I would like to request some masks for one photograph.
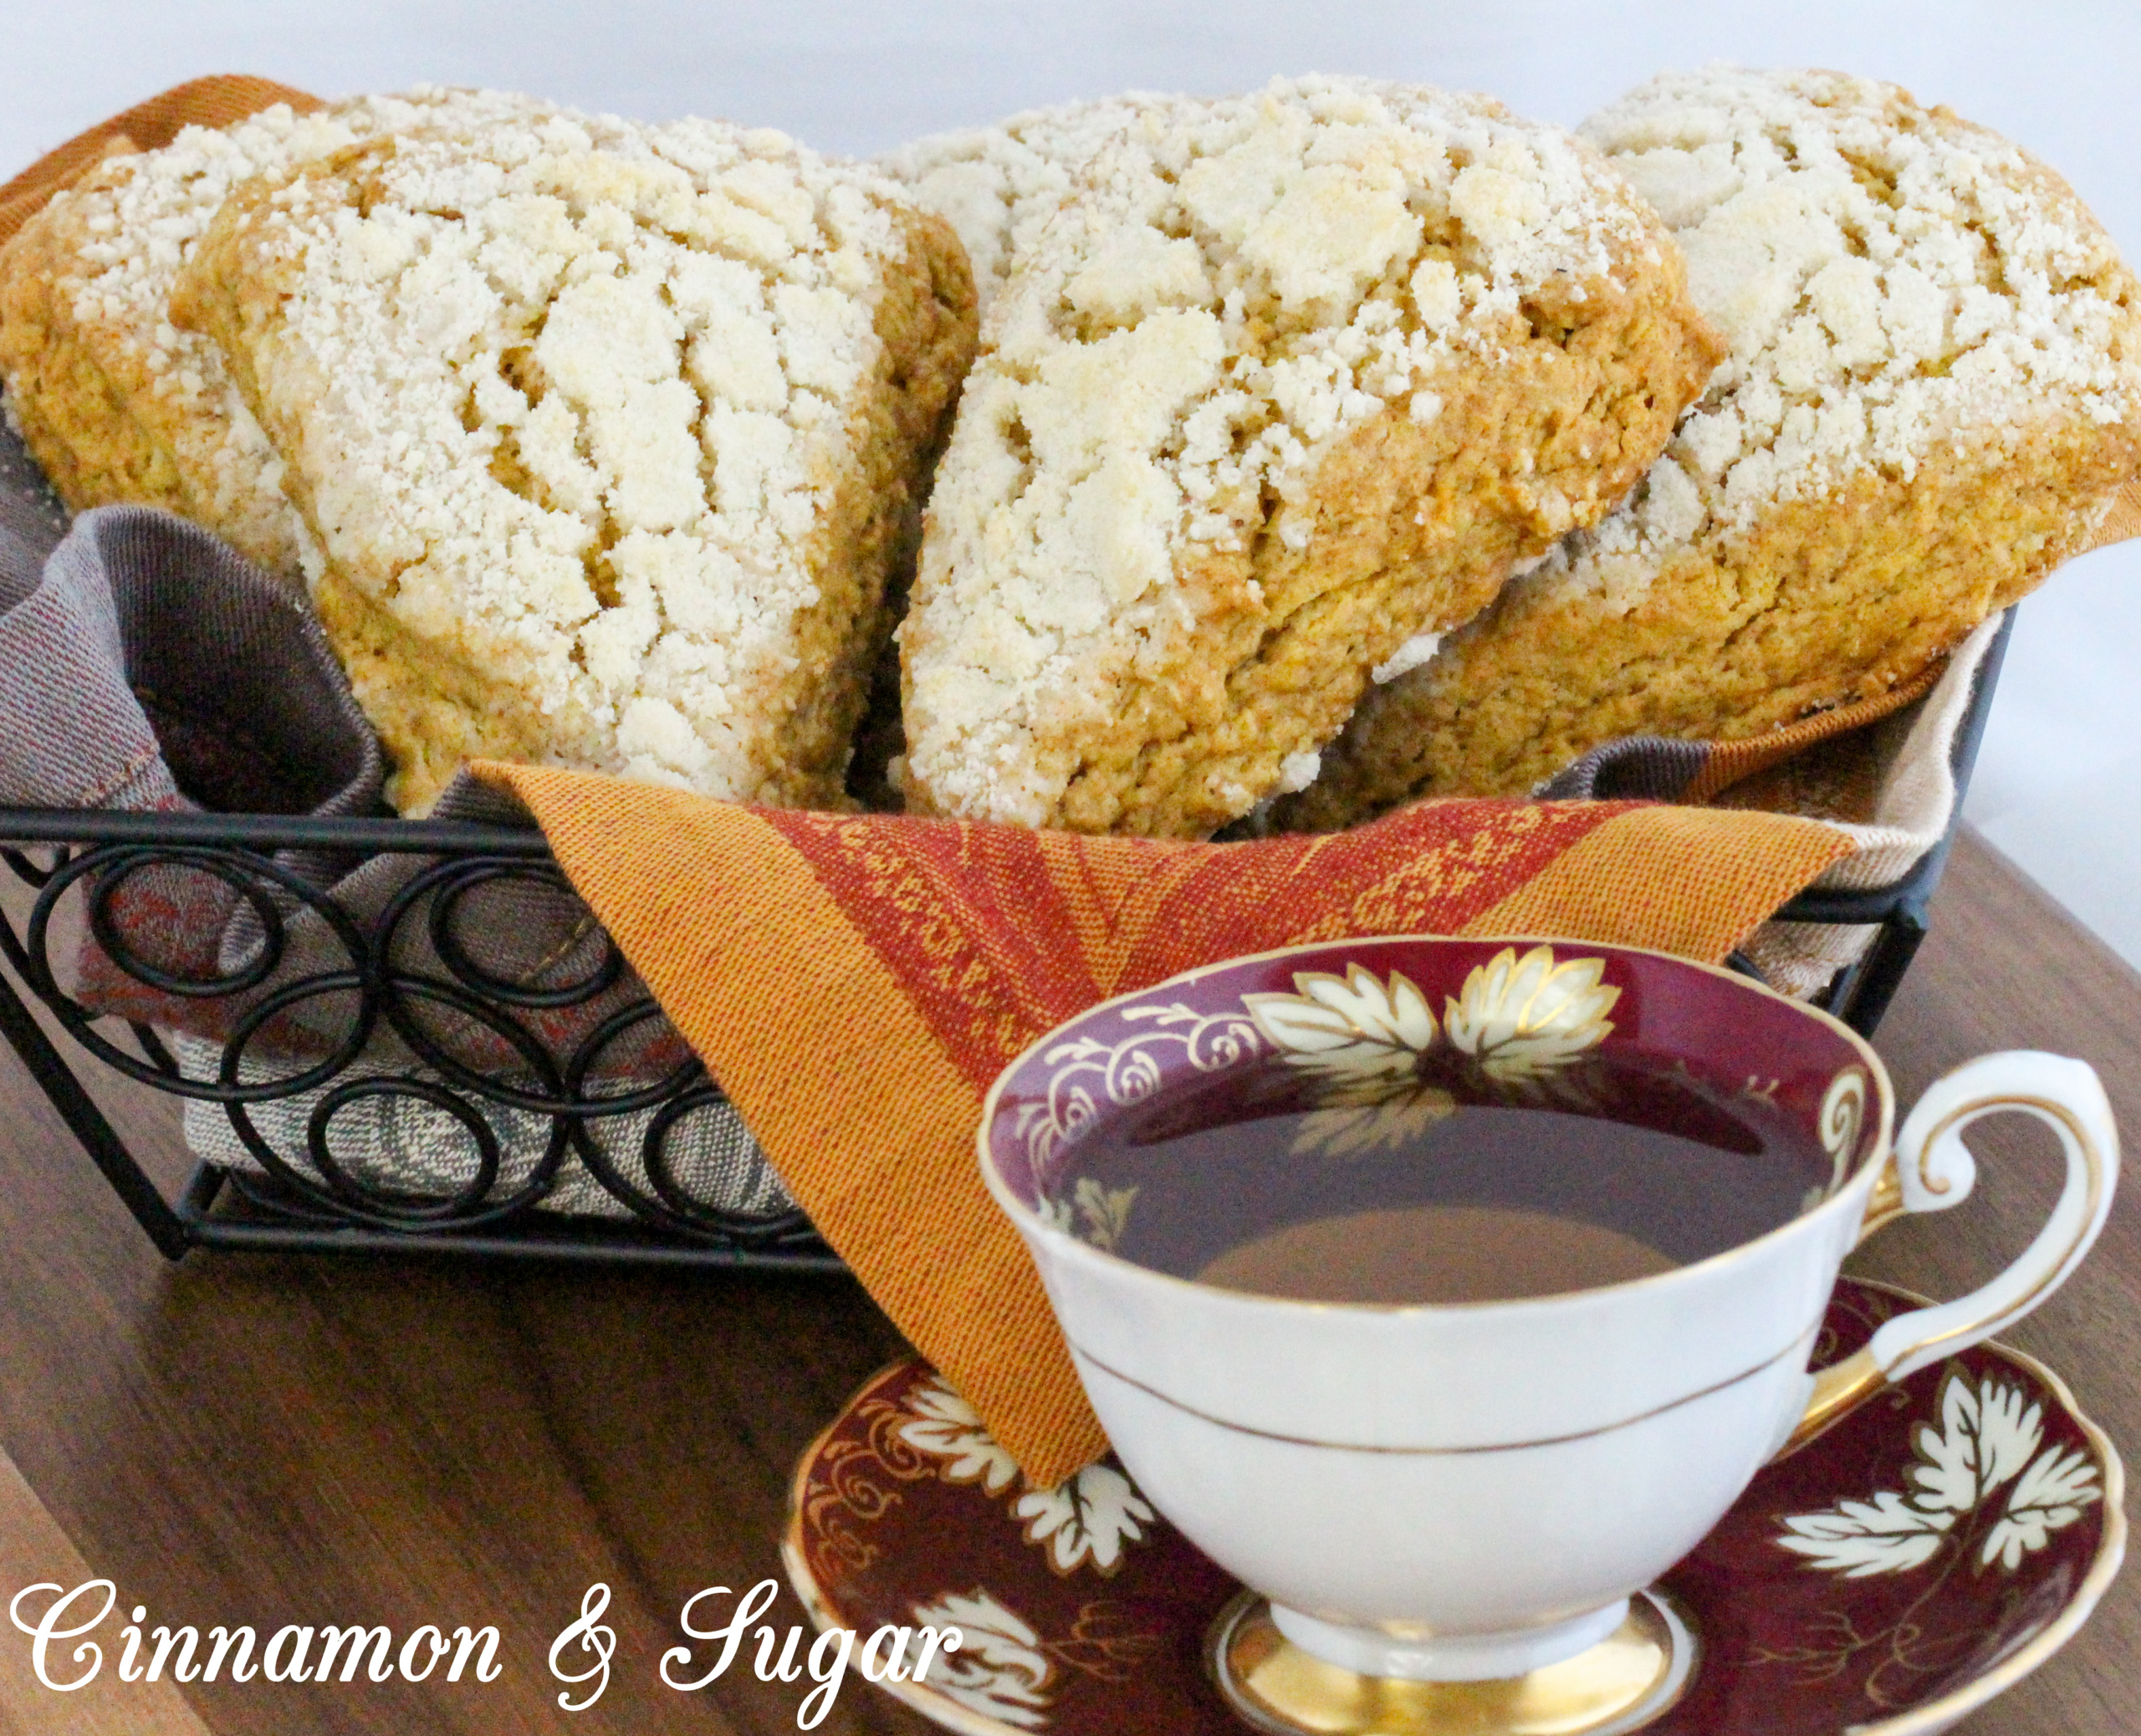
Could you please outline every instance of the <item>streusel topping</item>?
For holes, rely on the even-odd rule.
[[[884,171],[907,186],[916,202],[949,222],[968,253],[982,311],[985,313],[1011,270],[1013,261],[1031,248],[1041,229],[1066,198],[1080,175],[1107,146],[1134,127],[1164,125],[1169,115],[1191,109],[1191,99],[1134,91],[1113,97],[1024,111],[995,125],[930,135],[902,146],[877,160]]]
[[[1308,546],[1317,457],[1348,430],[1386,409],[1431,424],[1442,407],[1432,383],[1448,369],[1505,359],[1510,320],[1543,286],[1597,283],[1628,259],[1660,263],[1648,214],[1592,152],[1564,133],[1517,120],[1490,100],[1356,79],[1280,79],[1255,95],[1184,106],[1122,130],[1021,254],[989,315],[935,497],[922,579],[932,621],[927,654],[908,659],[910,759],[941,808],[1039,823],[1061,776],[1035,763],[1034,733],[1093,698],[1103,661],[1135,661],[1195,607],[1178,574],[1201,557],[1241,554],[1268,535],[1295,551]]]
[[[1939,109],[1921,109],[1896,86],[1823,71],[1761,72],[1715,67],[1660,76],[1592,118],[1580,129],[1655,206],[1687,255],[1691,295],[1727,336],[1731,352],[1629,504],[1592,530],[1574,534],[1524,585],[1543,595],[1600,593],[1618,609],[1633,606],[1673,550],[1747,529],[1776,503],[1822,497],[1868,470],[1907,482],[1923,460],[1958,437],[2019,442],[2046,422],[2078,416],[2105,425],[2141,413],[2141,360],[2125,353],[2116,249],[2062,183],[2006,140]]]
[[[65,289],[76,322],[97,327],[146,364],[150,390],[215,432],[220,442],[197,456],[210,472],[217,520],[249,533],[239,539],[255,549],[294,546],[302,532],[279,488],[282,463],[248,411],[212,340],[171,324],[170,295],[180,269],[232,190],[256,176],[280,173],[379,135],[429,125],[468,125],[534,107],[526,98],[422,86],[402,96],[363,97],[302,115],[280,103],[226,129],[185,126],[167,146],[110,160],[75,188],[54,196],[55,211],[72,206],[90,239],[77,252]]]
[[[818,596],[805,544],[849,468],[848,404],[878,354],[871,294],[905,245],[886,208],[897,191],[877,176],[815,156],[779,135],[697,120],[657,128],[558,111],[446,135],[435,131],[376,144],[362,176],[301,176],[274,195],[262,233],[297,269],[281,343],[324,396],[304,411],[313,513],[328,562],[379,595],[404,626],[439,643],[463,645],[579,737],[560,750],[580,763],[719,794],[750,794],[764,778],[765,700],[795,667],[793,619]]]

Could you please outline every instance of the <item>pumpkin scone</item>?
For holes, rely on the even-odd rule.
[[[402,96],[363,97],[305,114],[281,103],[222,130],[187,126],[164,148],[110,155],[53,198],[0,252],[0,373],[9,415],[64,501],[75,512],[110,503],[164,506],[219,535],[273,573],[296,581],[302,544],[295,516],[280,488],[281,462],[240,399],[212,343],[171,323],[169,304],[174,282],[226,197],[242,182],[317,159],[372,136],[437,123],[463,125],[535,108],[527,99],[423,86]]]
[[[931,499],[915,598],[902,631],[908,804],[925,811],[1087,831],[1203,836],[1282,789],[1303,787],[1375,671],[1399,668],[1489,601],[1512,566],[1604,513],[1649,465],[1719,352],[1685,294],[1679,256],[1653,215],[1588,148],[1482,99],[1352,79],[1310,78],[1180,110],[1111,143],[1014,267],[992,309]]]
[[[698,120],[654,128],[553,110],[539,116],[381,138],[233,193],[179,278],[175,317],[213,337],[253,413],[286,465],[284,485],[317,551],[314,601],[396,768],[388,793],[404,813],[423,813],[464,758],[480,754],[575,765],[770,804],[834,804],[885,619],[882,591],[922,466],[973,350],[972,282],[953,233],[872,172],[816,156],[778,134]]]
[[[1419,794],[1524,793],[1594,746],[1628,735],[1745,740],[1822,709],[1878,697],[1909,682],[2085,544],[2141,461],[2141,336],[2134,282],[2104,231],[2060,178],[2006,140],[1890,85],[1824,72],[1761,73],[1721,68],[1658,78],[1587,122],[1581,130],[1656,204],[1684,248],[1697,302],[1730,337],[1731,354],[1630,502],[1595,529],[1573,535],[1423,666],[1368,696],[1310,789],[1275,809],[1274,824],[1306,830],[1338,828]]]
[[[1070,193],[1078,176],[1106,147],[1132,128],[1157,128],[1198,106],[1184,97],[1136,92],[1020,112],[994,125],[933,135],[909,143],[877,159],[878,166],[905,186],[915,202],[950,222],[967,251],[984,315],[1018,258],[1031,248],[1044,226]]]

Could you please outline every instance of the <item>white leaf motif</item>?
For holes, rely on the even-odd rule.
[[[1358,1044],[1383,1053],[1395,1049],[1417,1054],[1433,1047],[1437,1035],[1435,1019],[1421,990],[1401,973],[1393,972],[1387,983],[1357,963],[1350,966],[1345,979],[1326,973],[1299,973],[1294,977],[1296,994],[1258,993],[1244,996],[1244,1003],[1259,1030],[1284,1053],[1315,1055]]]
[[[1438,1030],[1423,993],[1401,973],[1392,973],[1387,983],[1355,963],[1344,978],[1324,973],[1299,973],[1294,979],[1299,994],[1259,993],[1243,997],[1251,1019],[1290,1064],[1316,1082],[1316,1108],[1297,1126],[1292,1149],[1343,1156],[1406,1142],[1455,1109],[1451,1093],[1418,1077],[1418,1058],[1435,1046]]]
[[[2024,1473],[2010,1495],[2006,1513],[1987,1536],[1980,1555],[1980,1563],[1989,1566],[1996,1557],[2010,1572],[2018,1567],[2024,1556],[2044,1547],[2051,1533],[2077,1520],[2084,1509],[2099,1500],[2097,1466],[2078,1450],[2052,1448],[2041,1454]]]
[[[1551,948],[1541,945],[1518,957],[1514,948],[1505,948],[1488,963],[1470,972],[1459,997],[1446,1002],[1444,1028],[1454,1047],[1475,1058],[1490,1078],[1515,1080],[1568,1063],[1603,1042],[1614,1028],[1605,1016],[1619,998],[1620,989],[1602,984],[1605,960],[1597,957],[1556,962]]]
[[[1282,1051],[1290,1054],[1311,1054],[1346,1047],[1357,1041],[1357,1030],[1343,1013],[1297,996],[1274,993],[1244,996],[1244,1000],[1259,1031]]]
[[[1986,1378],[1975,1387],[1960,1376],[1950,1376],[1941,1393],[1942,1427],[1937,1433],[1930,1423],[1921,1425],[1914,1444],[1922,1462],[1909,1473],[1916,1489],[1911,1499],[1925,1508],[1960,1514],[1970,1511],[2021,1471],[2037,1449],[2042,1437],[2041,1407],[2028,1402],[2021,1389]]]
[[[934,1603],[914,1605],[912,1616],[919,1625],[958,1628],[962,1637],[958,1652],[937,1655],[925,1683],[977,1713],[1025,1729],[1045,1728],[1054,1667],[1041,1648],[1036,1631],[984,1588],[965,1595],[945,1594]]]
[[[1360,964],[1350,964],[1345,981],[1320,972],[1296,974],[1296,988],[1306,995],[1347,1015],[1363,1038],[1421,1052],[1433,1044],[1436,1035],[1435,1020],[1423,993],[1403,973],[1393,972],[1387,984]]]
[[[1897,1492],[1883,1491],[1872,1502],[1847,1501],[1821,1513],[1786,1518],[1784,1523],[1790,1534],[1776,1539],[1781,1547],[1809,1557],[1816,1567],[1856,1578],[1903,1571],[1926,1563],[1937,1553],[1943,1536],[1954,1523],[1953,1514],[1928,1511],[1910,1504]]]
[[[1055,1571],[1068,1575],[1089,1558],[1101,1574],[1111,1573],[1120,1562],[1124,1543],[1139,1540],[1155,1514],[1127,1478],[1110,1465],[1093,1463],[1052,1490],[1029,1492],[1013,1505],[1013,1516],[1027,1521],[1025,1539],[1031,1544],[1047,1542]]]
[[[1366,1106],[1380,1104],[1409,1090],[1418,1076],[1413,1051],[1362,1042],[1314,1054],[1289,1054],[1285,1059],[1298,1073],[1317,1082],[1316,1101],[1335,1106]]]
[[[1326,1102],[1335,1099],[1341,1106],[1321,1108],[1304,1115],[1296,1126],[1290,1148],[1296,1153],[1319,1151],[1335,1156],[1346,1156],[1385,1146],[1396,1149],[1418,1137],[1426,1128],[1454,1113],[1455,1101],[1449,1091],[1414,1081],[1391,1095],[1357,1106],[1344,1106],[1344,1095],[1334,1091]]]
[[[1933,1559],[1944,1537],[1980,1509],[2005,1484],[2014,1482],[2004,1515],[1993,1525],[1979,1552],[1982,1566],[1998,1560],[2011,1571],[2100,1495],[2094,1487],[2098,1468],[2082,1453],[2052,1448],[2038,1455],[2044,1433],[2042,1406],[2019,1386],[1985,1376],[1974,1384],[1960,1370],[1949,1372],[1939,1392],[1940,1427],[1922,1423],[1913,1443],[1919,1461],[1906,1473],[1911,1492],[1882,1491],[1870,1502],[1848,1501],[1823,1513],[1787,1518],[1779,1545],[1810,1557],[1815,1566],[1853,1577],[1905,1570]],[[1965,1529],[1960,1547],[1968,1550],[1975,1543]]]
[[[1980,1499],[2021,1473],[2041,1444],[2043,1434],[2041,1407],[2017,1386],[1995,1384],[1988,1378],[1980,1387]]]
[[[1093,1245],[1112,1252],[1127,1227],[1127,1216],[1139,1191],[1136,1186],[1110,1190],[1092,1177],[1081,1177],[1076,1183],[1075,1196],[1077,1209],[1086,1224],[1086,1240]]]
[[[979,1483],[992,1495],[1000,1493],[1017,1475],[1017,1467],[1010,1453],[995,1441],[967,1401],[939,1377],[909,1391],[905,1402],[916,1418],[902,1425],[897,1432],[900,1439],[921,1451],[952,1461],[943,1471],[943,1480],[954,1484]]]

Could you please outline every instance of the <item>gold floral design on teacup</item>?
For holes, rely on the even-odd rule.
[[[1402,973],[1393,971],[1387,982],[1356,963],[1343,978],[1325,973],[1298,973],[1293,978],[1298,993],[1249,993],[1243,1001],[1258,1029],[1291,1065],[1313,1081],[1319,1108],[1305,1119],[1295,1138],[1296,1150],[1321,1149],[1337,1156],[1399,1144],[1454,1111],[1455,1100],[1449,1090],[1423,1076],[1418,1062],[1439,1042],[1438,1024],[1421,989]]]
[[[1296,973],[1295,993],[1251,993],[1243,1001],[1259,1031],[1289,1062],[1316,1082],[1319,1106],[1301,1125],[1295,1147],[1339,1155],[1400,1144],[1454,1111],[1456,1100],[1448,1089],[1426,1075],[1422,1060],[1445,1043],[1490,1085],[1518,1090],[1541,1084],[1600,1045],[1614,1028],[1607,1017],[1621,991],[1602,983],[1606,961],[1595,957],[1557,962],[1551,947],[1539,945],[1520,956],[1510,947],[1469,973],[1459,996],[1447,998],[1440,1025],[1421,989],[1400,971],[1383,979],[1356,963],[1343,978],[1327,973]]]
[[[1459,998],[1447,1004],[1444,1028],[1454,1047],[1474,1059],[1486,1076],[1501,1081],[1520,1081],[1566,1065],[1602,1044],[1614,1027],[1605,1016],[1619,999],[1621,991],[1602,982],[1607,962],[1597,956],[1557,962],[1551,948],[1541,945],[1519,957],[1509,947],[1470,973]]]

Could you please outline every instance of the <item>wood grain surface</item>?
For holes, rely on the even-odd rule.
[[[0,1644],[0,1736],[210,1736],[171,1680],[125,1684],[107,1669],[79,1689],[59,1693],[40,1685],[33,1672],[29,1644],[10,1633],[8,1643]],[[0,1597],[25,1594],[24,1616],[33,1621],[64,1593],[95,1577],[6,1454],[0,1452]],[[54,1654],[52,1674],[59,1682],[71,1681],[78,1671],[63,1643]],[[102,1596],[86,1599],[64,1625],[73,1626],[102,1606]],[[49,1593],[29,1596],[29,1587],[51,1587]]]
[[[903,1348],[896,1333],[851,1282],[401,1260],[374,1264],[199,1254],[174,1269],[161,1261],[13,1059],[0,1053],[0,1566],[19,1585],[95,1570],[157,1624],[386,1624],[399,1638],[422,1623],[499,1626],[504,1672],[488,1684],[189,1685],[184,1700],[118,1683],[66,1723],[18,1668],[28,1642],[0,1628],[0,1736],[48,1730],[254,1736],[530,1736],[565,1731],[655,1736],[793,1731],[800,1687],[757,1682],[744,1661],[694,1696],[661,1686],[656,1667],[692,1591],[779,1576],[777,1541],[791,1465],[854,1387]],[[1951,862],[1928,941],[1878,1039],[1906,1102],[1939,1073],[1988,1049],[2039,1046],[2085,1056],[2103,1072],[2123,1126],[2141,1130],[2141,980],[1980,845],[1965,838]],[[2010,1341],[2052,1364],[2117,1441],[2141,1448],[2141,1208],[2129,1187],[2093,1260]],[[2000,1123],[1972,1137],[1983,1164],[1979,1197],[1955,1213],[1893,1227],[1858,1259],[1857,1270],[1946,1295],[1991,1272],[2026,1240],[2052,1195],[2054,1151],[2031,1127]],[[1965,1727],[1974,1736],[2141,1736],[2141,1591],[2128,1575],[2067,1650]],[[585,1713],[563,1713],[545,1656],[593,1582],[608,1583],[618,1644],[609,1692]],[[187,1166],[168,1103],[116,1087],[104,1098],[126,1136],[173,1182]],[[822,1730],[918,1733],[928,1726],[853,1680]],[[774,1624],[806,1620],[784,1588]]]

